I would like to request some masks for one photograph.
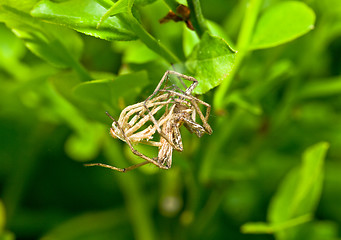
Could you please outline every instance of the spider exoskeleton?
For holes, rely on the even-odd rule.
[[[162,169],[170,169],[172,162],[172,150],[183,151],[183,146],[179,128],[183,125],[192,133],[200,137],[205,133],[211,134],[212,130],[207,121],[210,113],[211,106],[207,103],[193,96],[192,92],[199,82],[195,78],[170,70],[165,73],[154,91],[145,101],[131,105],[123,109],[118,120],[115,120],[108,112],[107,114],[113,121],[110,133],[114,138],[118,138],[126,142],[134,154],[146,160],[144,162],[125,168],[118,168],[110,165],[99,163],[86,164],[86,166],[100,166],[123,172],[129,171],[146,164],[151,163]],[[159,148],[158,156],[153,159],[137,151],[132,145],[137,143],[140,143],[154,146]],[[170,74],[175,75],[186,89],[183,91],[177,85],[167,86],[167,81]],[[199,104],[204,105],[207,109],[205,115],[200,111]],[[152,140],[156,131],[160,136],[160,141],[155,141]],[[188,88],[181,78],[192,82]],[[196,122],[196,114],[200,118],[202,125]],[[160,115],[160,111],[162,115],[157,119],[156,114]]]

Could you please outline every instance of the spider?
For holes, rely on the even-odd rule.
[[[145,101],[131,105],[123,109],[118,120],[115,120],[107,111],[106,113],[113,121],[110,131],[111,136],[126,142],[133,153],[147,161],[125,168],[119,168],[109,165],[100,163],[84,164],[87,166],[99,166],[108,168],[122,172],[126,172],[147,164],[151,163],[162,169],[170,169],[172,162],[172,150],[183,151],[183,146],[179,128],[183,125],[192,133],[200,137],[205,133],[211,134],[212,130],[209,124],[207,123],[210,112],[211,106],[207,103],[193,96],[192,92],[199,82],[194,78],[168,69],[165,73],[154,91]],[[134,143],[140,143],[154,146],[159,148],[158,156],[155,158],[151,158],[137,151],[133,146]],[[185,88],[185,92],[175,85],[171,86],[167,86],[167,81],[170,74],[176,75]],[[156,131],[160,136],[160,141],[151,141]],[[155,115],[165,107],[163,115],[157,120]],[[205,105],[206,109],[205,115],[200,111],[199,104]],[[187,88],[182,78],[193,83]],[[198,115],[202,123],[202,126],[196,122],[196,115]],[[149,122],[153,123],[145,127]],[[145,129],[140,130],[144,125]],[[161,88],[164,83],[165,87]]]

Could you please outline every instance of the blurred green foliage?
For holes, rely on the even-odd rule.
[[[84,0],[0,0],[0,133],[0,239],[216,239],[230,239],[329,240],[341,238],[338,232],[341,222],[341,119],[341,4],[339,0],[282,1],[278,0],[200,0],[177,1],[173,0]],[[84,168],[82,163],[93,161],[124,167],[142,161],[131,153],[126,144],[109,136],[108,132],[111,122],[104,113],[108,111],[116,118],[125,106],[141,101],[151,94],[163,74],[169,68],[196,77],[199,81],[197,92],[203,100],[213,105],[210,121],[214,134],[199,139],[183,130],[184,151],[173,155],[174,162],[171,170],[162,170],[148,165],[127,173],[114,172],[103,168]],[[191,11],[190,19],[195,31],[188,30],[183,22],[158,23],[171,10],[175,12],[179,2],[187,5]],[[140,151],[150,151],[138,145]]]

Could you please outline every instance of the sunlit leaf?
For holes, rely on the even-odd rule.
[[[108,11],[94,0],[78,0],[59,2],[44,0],[37,4],[31,13],[33,16],[44,20],[53,23],[69,27],[85,34],[108,40],[131,40],[138,39],[134,32],[132,32],[127,24],[115,16],[109,18],[101,24],[100,28],[97,29],[97,25],[100,21],[101,17]]]
[[[134,0],[118,0],[118,1],[114,3],[110,9],[100,18],[100,20],[97,25],[96,28],[99,28],[103,21],[110,17],[110,16],[114,16],[120,13],[127,13],[131,12],[131,9],[134,2]]]
[[[183,48],[185,56],[189,56],[196,44],[198,44],[200,40],[195,32],[191,30],[185,25],[184,24],[183,31]],[[227,35],[225,30],[219,25],[216,23],[212,21],[207,21],[207,26],[212,36],[216,36],[222,38],[226,41],[230,43],[231,43],[230,40]]]
[[[185,56],[189,56],[191,52],[192,52],[194,47],[198,44],[200,40],[199,39],[195,32],[189,29],[185,26],[183,28],[183,49]]]
[[[188,58],[186,65],[191,74],[200,82],[194,92],[198,94],[202,94],[219,85],[230,73],[233,67],[235,59],[235,51],[231,49],[227,43],[222,39],[218,37],[214,37],[207,33],[205,33],[202,38],[200,42],[197,44]]]
[[[260,234],[268,234],[277,232],[300,225],[307,222],[312,220],[312,218],[311,214],[307,214],[279,223],[275,224],[259,222],[252,222],[242,225],[241,229],[243,233]]]
[[[30,13],[29,12],[39,0],[22,0],[18,1],[10,0],[2,0],[0,1],[1,5],[6,5],[19,10],[26,13]]]
[[[154,2],[158,0],[135,0],[134,4],[135,3],[137,5],[141,5],[142,6],[154,3]]]
[[[244,224],[241,228],[241,231],[244,233],[260,234],[269,233],[273,233],[273,227],[270,225],[266,223],[260,222],[254,222],[252,223],[248,223]]]
[[[312,9],[302,2],[294,1],[284,1],[268,8],[261,16],[256,26],[250,48],[255,49],[259,49],[273,47],[285,43],[301,36],[310,31],[314,28],[315,18],[315,14]]]

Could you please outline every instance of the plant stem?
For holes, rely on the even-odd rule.
[[[169,8],[175,13],[177,8],[179,4],[180,3],[176,3],[178,2],[174,0],[164,0],[164,1]]]
[[[95,0],[96,2],[102,6],[107,9],[110,9],[113,5],[114,3],[110,0]]]
[[[130,11],[130,12],[125,13],[116,15],[117,17],[121,19],[128,24],[135,33],[144,44],[150,49],[162,57],[171,64],[177,63],[181,60],[169,50],[161,43],[145,30],[144,28],[137,20]],[[110,9],[113,5],[114,3],[108,0],[96,0],[100,5],[107,9]]]
[[[127,22],[135,33],[144,44],[150,49],[162,57],[171,64],[177,63],[180,62],[180,59],[165,47],[161,42],[157,40],[144,29],[143,27],[131,13],[127,13],[129,14],[123,14],[119,17]]]
[[[134,172],[122,173],[117,172],[116,175],[119,185],[124,195],[126,208],[131,220],[134,232],[135,239],[140,240],[149,239],[151,240],[155,239],[155,231],[148,202],[146,200],[146,195],[142,193],[141,181],[138,180]],[[123,166],[128,163],[124,160],[122,149],[119,149],[118,144],[114,144],[107,138],[105,142],[104,151],[107,159],[115,159],[115,163],[113,165]]]
[[[234,78],[243,60],[249,51],[249,46],[258,15],[260,7],[262,3],[262,0],[250,0],[246,7],[247,7],[241,29],[238,38],[237,43],[237,47],[238,53],[237,51],[236,57],[235,64],[230,74],[222,83],[216,92],[214,98],[214,106],[217,112],[223,108],[224,108],[224,99],[227,92],[231,84],[232,79]]]
[[[205,31],[209,31],[208,30],[205,19],[204,18],[201,9],[200,0],[187,0],[188,6],[191,12],[190,19],[196,32],[200,39],[202,35],[203,35]]]

